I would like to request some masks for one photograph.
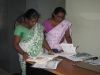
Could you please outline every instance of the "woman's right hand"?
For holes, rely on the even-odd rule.
[[[25,51],[23,54],[23,59],[27,59],[28,57],[28,55]]]

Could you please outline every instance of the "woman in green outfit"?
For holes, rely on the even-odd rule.
[[[29,9],[29,11],[28,9],[24,15],[23,14],[24,20],[21,24],[21,25],[16,26],[14,33],[14,38],[13,42],[14,48],[18,51],[19,55],[19,60],[21,65],[22,71],[22,75],[26,75],[26,66],[25,61],[21,60],[23,59],[26,59],[30,56],[36,56],[40,54],[41,53],[43,53],[43,49],[42,45],[43,46],[47,49],[49,54],[53,53],[52,52],[52,51],[48,44],[44,39],[43,30],[43,28],[41,24],[37,23],[39,16],[39,15],[36,10],[32,9]]]

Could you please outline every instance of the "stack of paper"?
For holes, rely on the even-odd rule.
[[[73,46],[73,44],[70,44],[62,43],[60,44],[64,52],[59,54],[61,55],[59,56],[62,56],[69,59],[69,60],[76,61],[81,61],[81,59],[75,57],[71,57],[76,54],[77,54],[76,51],[76,47]]]
[[[54,58],[60,56],[58,55],[60,54],[56,53],[53,55],[48,55],[47,53],[43,53],[41,54],[36,57],[31,57],[27,59],[27,61],[31,61],[36,62],[35,64],[30,67],[41,68],[52,69],[56,69],[58,64],[59,64],[60,61],[62,61],[62,59],[56,58]]]
[[[32,61],[38,63],[44,63],[48,61],[49,61],[49,59],[45,57],[30,57],[25,61]]]
[[[82,60],[91,56],[91,55],[87,53],[76,53],[76,47],[73,46],[73,44],[70,44],[62,43],[60,44],[64,52],[59,55],[62,56],[69,59],[69,60],[76,61],[84,61]]]
[[[60,64],[58,63],[62,61],[62,59],[54,58],[54,59],[47,62],[40,64],[42,63],[36,63],[30,67],[41,68],[52,69],[56,69],[58,64]]]
[[[82,58],[79,58],[72,56],[68,57],[65,58],[69,58],[67,59],[74,61],[83,61]]]
[[[50,55],[47,53],[43,53],[38,56],[36,57],[45,57],[51,60],[54,58],[59,56],[59,54],[57,53],[52,54],[54,55]]]
[[[91,57],[94,57],[90,54],[86,53],[78,53],[69,57],[66,57],[70,60],[75,61],[82,61]]]
[[[59,54],[49,55],[47,53],[43,53],[41,54],[36,57],[30,57],[25,61],[32,61],[38,63],[45,63],[49,61],[58,56],[59,56]]]

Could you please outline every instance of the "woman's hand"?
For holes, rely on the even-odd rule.
[[[53,50],[49,49],[51,50],[48,50],[48,54],[51,55],[55,54],[54,53]]]
[[[21,55],[23,55],[23,59],[27,59],[28,58],[28,54],[25,52]]]

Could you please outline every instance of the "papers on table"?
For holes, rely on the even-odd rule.
[[[74,61],[82,61],[94,56],[90,55],[92,54],[86,53],[78,53],[74,55],[73,55],[70,57],[67,58]]]
[[[60,64],[58,63],[62,61],[62,59],[54,58],[54,59],[44,63],[40,64],[41,63],[36,63],[30,67],[41,68],[52,69],[56,69],[58,64]]]
[[[93,65],[100,65],[100,58],[99,58],[95,60],[91,59],[85,61],[85,62],[90,64]]]
[[[62,52],[58,54],[60,55],[58,56],[69,57],[73,55],[75,55],[75,53],[70,53],[66,52]]]
[[[46,58],[42,57],[30,57],[25,61],[32,61],[38,63],[44,63],[48,61],[49,61],[49,59],[45,57]]]
[[[38,56],[36,57],[45,57],[51,60],[54,58],[59,56],[60,55],[56,53],[52,55],[50,55],[47,53],[43,53]]]
[[[31,57],[26,60],[27,61],[32,61],[38,63],[44,63],[49,61],[53,59],[54,58],[59,56],[59,54],[49,55],[46,53],[42,53],[36,57]]]
[[[73,61],[83,61],[84,59],[86,59],[92,56],[89,54],[88,53],[76,53],[76,47],[73,46],[73,44],[66,44],[66,43],[62,43],[60,44],[64,52],[61,53],[54,53],[54,55],[48,55],[48,53],[42,53],[36,57],[31,57],[27,59],[27,61],[33,61],[33,62],[36,62],[36,64],[34,66],[38,66],[38,63],[39,65],[42,65],[43,68],[43,64],[45,66],[45,64],[47,64],[48,61],[50,63],[55,61],[51,61],[54,58],[59,56],[61,56]],[[45,63],[45,64],[44,63]]]
[[[82,61],[90,58],[93,57],[93,56],[87,53],[81,53],[73,54],[73,53],[68,55],[64,54],[66,55],[60,55],[70,60],[75,61]]]
[[[81,58],[76,57],[74,53],[66,53],[64,52],[59,55],[73,61],[83,61],[83,59]]]
[[[30,67],[41,68],[52,69],[56,69],[58,64],[59,64],[60,61],[62,61],[62,59],[54,58],[59,56],[59,54],[49,55],[47,53],[43,53],[41,54],[36,57],[31,57],[26,60],[26,61],[30,61],[37,62],[35,64]]]
[[[63,43],[60,44],[64,52],[59,55],[62,56],[70,60],[75,61],[82,61],[87,58],[91,57],[91,55],[87,53],[76,53],[76,47],[73,46],[73,44],[69,44]]]
[[[73,44],[70,44],[62,43],[60,44],[64,52],[68,53],[72,53],[76,54],[76,47],[73,46]]]
[[[62,43],[60,44],[64,52],[59,55],[62,56],[69,59],[69,60],[76,61],[80,61],[82,60],[78,58],[77,60],[75,57],[71,57],[76,54],[77,54],[76,51],[76,47],[73,46],[73,44],[70,44]]]

